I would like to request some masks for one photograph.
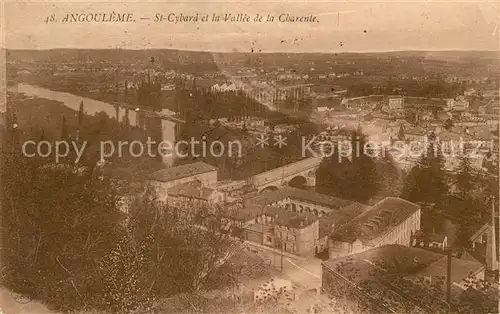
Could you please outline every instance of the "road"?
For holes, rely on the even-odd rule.
[[[261,257],[280,271],[283,265],[283,275],[291,280],[294,284],[307,290],[314,289],[319,289],[321,286],[321,260],[317,258],[312,258],[308,260],[300,260],[285,256],[282,257],[280,254],[260,248],[255,248]]]

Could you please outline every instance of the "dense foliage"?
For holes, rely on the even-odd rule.
[[[200,227],[200,213],[208,209],[160,203],[155,200],[153,191],[138,199],[133,205],[129,217],[120,211],[116,187],[100,167],[65,162],[57,164],[41,158],[30,158],[22,156],[19,151],[14,130],[9,129],[3,134],[2,149],[3,156],[1,172],[2,176],[2,248],[3,284],[12,290],[40,300],[51,307],[63,312],[82,309],[92,309],[117,313],[148,312],[157,298],[183,292],[192,292],[201,290],[224,276],[218,270],[231,254],[233,245],[228,236]]]
[[[379,188],[379,179],[377,176],[377,167],[376,162],[370,151],[373,148],[365,147],[366,141],[364,135],[358,131],[354,131],[351,136],[351,141],[348,154],[341,153],[337,146],[331,155],[322,161],[317,172],[317,182],[318,190],[322,193],[333,195],[341,198],[359,201],[366,201],[375,195]]]

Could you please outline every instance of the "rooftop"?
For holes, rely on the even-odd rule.
[[[245,228],[245,229],[256,232],[261,233],[272,233],[273,228],[269,225],[257,223],[258,224],[253,224]]]
[[[416,127],[407,127],[403,129],[405,134],[413,135],[424,136],[428,134],[428,131],[424,129]]]
[[[460,284],[468,277],[474,275],[483,270],[484,270],[484,266],[479,262],[470,258],[466,260],[452,257],[451,264],[451,279],[452,283]],[[434,278],[445,277],[447,272],[447,256],[444,256],[430,264],[429,266],[422,270],[418,272],[407,277],[409,279],[414,279],[418,277],[423,278]],[[442,282],[442,290],[446,292],[446,282],[444,279]]]
[[[289,228],[296,229],[301,229],[306,227],[310,225],[319,219],[313,214],[309,213],[302,213],[286,211],[284,208],[283,210],[279,212],[275,220],[275,225],[285,226]]]
[[[246,204],[252,204],[258,206],[263,206],[271,204],[288,198],[302,201],[327,207],[333,209],[337,209],[351,204],[354,202],[318,193],[300,189],[288,187],[283,188],[278,190],[260,194],[252,198],[247,200]]]
[[[254,206],[250,206],[236,205],[237,206],[226,207],[224,210],[224,216],[233,219],[244,222],[246,222],[254,218],[259,215],[262,211],[261,209]]]
[[[174,186],[168,189],[167,194],[173,196],[180,196],[200,199],[204,200],[208,200],[214,189],[209,188],[203,186],[201,182],[197,180],[177,185]]]
[[[319,218],[319,239],[329,235],[332,231],[332,224],[336,228],[350,221],[362,213],[370,207],[367,205],[359,203],[354,203],[347,206],[338,209],[327,214]]]
[[[340,241],[353,243],[357,238],[366,243],[373,244],[372,241],[385,234],[408,218],[412,214],[421,208],[418,205],[402,199],[393,197],[387,197],[370,208],[344,226],[338,229],[333,233],[332,238]]]
[[[440,234],[434,233],[432,233],[428,235],[428,237],[429,241],[435,243],[443,243],[444,241],[447,237],[448,236]]]
[[[155,172],[150,175],[150,179],[156,181],[164,182],[168,182],[179,179],[187,177],[201,174],[214,171],[217,171],[217,168],[208,164],[201,162],[194,162],[196,163],[186,164],[174,167],[163,169]]]
[[[385,245],[360,253],[324,262],[323,269],[356,285],[364,297],[370,296],[372,300],[368,299],[370,303],[383,304],[386,310],[389,308],[398,313],[443,313],[443,308],[447,309],[446,304],[442,301],[442,297],[415,283],[406,279],[405,275],[415,274],[444,257],[445,255],[425,250],[398,245]]]
[[[387,245],[371,249],[364,252],[330,260],[323,262],[323,265],[332,271],[338,273],[347,278],[351,278],[353,282],[358,283],[370,278],[373,276],[373,270],[381,270],[387,274],[396,273],[402,274],[411,272],[416,269],[421,270],[445,256],[445,255],[422,249],[403,246],[395,245]]]
[[[490,230],[491,223],[486,223],[480,227],[469,239],[470,242],[474,242],[475,241],[481,236]]]
[[[246,180],[220,180],[222,181],[218,181],[212,185],[211,186],[212,188],[217,189],[228,189],[230,190],[237,189],[246,185]]]

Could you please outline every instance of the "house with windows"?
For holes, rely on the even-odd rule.
[[[257,195],[249,199],[244,200],[246,205],[260,206],[261,207],[268,205],[282,207],[290,211],[302,213],[305,212],[311,213],[318,217],[354,203],[354,202],[319,193],[291,187],[285,187],[280,189]]]
[[[204,186],[201,181],[196,180],[174,186],[168,189],[169,200],[176,201],[184,202],[196,207],[200,205],[200,207],[218,204],[224,202],[226,198],[226,194],[216,189]]]
[[[193,163],[162,169],[153,173],[149,177],[149,184],[154,187],[158,195],[161,200],[166,200],[169,194],[168,190],[174,186],[194,181],[200,181],[203,186],[209,186],[215,184],[218,180],[218,168],[202,162]]]
[[[277,249],[281,249],[285,252],[301,256],[312,256],[328,248],[328,237],[333,230],[348,222],[369,207],[356,202],[341,199],[313,192],[288,187],[257,195],[244,201],[243,207],[233,212],[233,217],[239,217],[241,224],[245,227],[243,240],[251,241]]]
[[[419,231],[413,236],[412,246],[417,247],[444,250],[448,247],[448,239],[446,235],[439,234],[435,233],[424,233]]]
[[[319,224],[318,217],[311,213],[305,213],[291,212],[282,207],[266,206],[263,214],[257,217],[254,224],[249,224],[245,227],[243,239],[271,247],[292,254],[300,256],[313,256],[317,253],[316,246],[319,233]]]
[[[420,206],[400,198],[391,197],[387,197],[370,208],[343,226],[335,230],[330,237],[329,246],[329,254],[330,258],[336,258],[365,251],[372,248],[390,244],[397,244],[405,246],[411,246],[413,237],[420,228],[420,222],[421,210]]]
[[[393,244],[373,248],[360,253],[329,260],[322,263],[322,290],[333,299],[343,300],[344,312],[355,313],[449,313],[449,305],[447,301],[447,289],[452,302],[456,304],[463,302],[466,298],[478,292],[473,290],[480,286],[485,274],[483,265],[471,257],[460,258],[450,257],[438,252]],[[493,286],[490,290],[481,292],[481,300],[488,303],[492,310],[498,309],[498,286]],[[446,279],[448,266],[451,265],[450,287],[449,291]],[[468,309],[468,313],[491,312],[491,310],[483,311],[476,309]]]
[[[389,109],[394,110],[403,109],[404,107],[404,101],[403,96],[399,95],[391,95],[387,96],[387,105]]]

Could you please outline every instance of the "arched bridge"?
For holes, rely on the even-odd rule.
[[[275,190],[282,186],[293,186],[298,187],[302,185],[305,186],[316,186],[316,171],[323,157],[312,157],[314,158],[309,158],[261,173],[251,177],[251,182],[258,190],[260,192],[264,190]]]

